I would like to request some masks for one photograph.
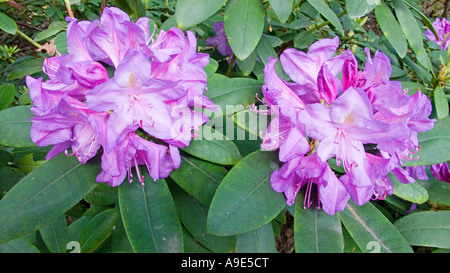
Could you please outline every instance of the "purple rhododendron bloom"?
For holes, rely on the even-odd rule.
[[[189,145],[194,130],[209,120],[207,115],[193,109],[194,106],[216,110],[217,106],[205,96],[207,75],[202,69],[209,63],[209,55],[196,52],[197,46],[196,38],[192,32],[185,33],[175,27],[166,32],[161,30],[155,41],[149,30],[149,18],[139,18],[134,24],[126,13],[117,8],[108,7],[103,10],[101,18],[92,22],[68,18],[67,36],[68,54],[59,54],[44,61],[43,68],[49,79],[45,81],[27,76],[26,83],[30,90],[30,96],[34,104],[32,111],[36,116],[32,118],[31,139],[39,146],[54,145],[47,156],[47,160],[62,152],[68,155],[75,155],[80,163],[85,163],[102,149],[101,165],[102,169],[96,180],[114,186],[120,185],[127,176],[130,183],[133,176],[130,169],[134,168],[139,182],[143,184],[144,179],[139,166],[145,166],[150,176],[155,180],[168,176],[172,170],[179,167],[181,160],[178,148]],[[114,70],[112,79],[108,72]]]
[[[224,23],[222,20],[221,22],[217,22],[213,23],[213,28],[216,34],[216,36],[209,37],[206,41],[206,45],[212,46],[216,46],[220,54],[224,56],[232,56],[233,52],[230,46],[229,46],[227,37],[225,32]]]
[[[432,25],[435,30],[437,34],[438,38],[437,39],[433,32],[429,29],[426,30],[425,33],[426,36],[429,40],[434,42],[440,46],[442,50],[447,50],[448,47],[450,43],[450,25],[449,21],[445,18],[441,19],[440,18],[436,18]]]
[[[356,204],[362,205],[372,199],[383,199],[388,195],[393,194],[394,190],[389,174],[393,173],[401,183],[411,183],[426,176],[422,169],[402,168],[402,160],[413,160],[412,155],[420,148],[416,134],[433,128],[435,120],[429,118],[431,111],[431,101],[419,91],[412,96],[403,91],[400,83],[390,80],[391,70],[390,59],[383,53],[377,51],[372,59],[370,51],[366,49],[367,58],[364,69],[359,71],[356,57],[348,50],[336,55],[339,44],[339,37],[331,39],[323,39],[311,45],[307,53],[292,48],[284,51],[280,56],[281,65],[292,81],[285,81],[276,75],[274,68],[277,59],[270,58],[264,70],[265,85],[263,86],[264,102],[269,108],[274,117],[262,138],[262,147],[268,149],[279,149],[279,159],[285,164],[271,175],[271,183],[274,190],[285,194],[288,205],[292,205],[300,188],[306,184],[305,207],[310,205],[312,185],[316,185],[318,205],[330,214],[343,209],[348,199],[352,198]],[[345,173],[337,178],[327,164],[330,159],[336,160],[336,164],[343,167]]]
[[[442,181],[449,183],[450,183],[450,173],[447,162],[444,162],[442,163],[430,165],[431,172],[434,177],[439,180]]]

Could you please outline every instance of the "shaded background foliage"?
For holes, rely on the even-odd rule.
[[[277,57],[285,49],[291,47],[306,51],[313,42],[324,37],[341,36],[341,50],[351,48],[363,68],[365,57],[364,47],[386,53],[392,64],[391,80],[397,80],[412,94],[419,89],[433,101],[432,118],[438,119],[433,130],[419,134],[421,148],[418,160],[405,163],[411,166],[435,164],[450,161],[450,120],[448,116],[447,53],[422,35],[436,17],[447,17],[450,11],[450,1],[393,0],[389,1],[350,0],[340,1],[305,0],[196,0],[48,1],[0,1],[0,231],[0,252],[300,252],[448,252],[450,248],[450,191],[447,183],[435,179],[427,168],[429,180],[406,185],[394,180],[395,192],[384,200],[372,201],[360,207],[350,201],[344,211],[331,216],[313,206],[305,211],[302,207],[303,195],[301,191],[294,206],[288,207],[282,194],[273,191],[269,183],[270,174],[280,166],[276,152],[261,152],[259,133],[266,128],[254,128],[249,124],[261,117],[247,108],[250,103],[258,103],[255,94],[261,95],[261,88],[264,82],[263,69],[269,57]],[[24,76],[47,77],[42,71],[43,58],[54,55],[54,45],[62,55],[66,49],[66,15],[83,20],[98,19],[104,6],[116,6],[127,12],[133,20],[146,15],[160,29],[167,30],[175,26],[192,31],[197,35],[199,51],[210,54],[210,63],[205,69],[208,76],[208,97],[219,106],[242,105],[233,115],[212,114],[212,120],[201,129],[229,136],[221,124],[233,124],[233,135],[244,134],[247,139],[195,140],[183,150],[181,167],[165,179],[145,182],[146,186],[124,183],[118,189],[94,182],[99,170],[99,156],[82,165],[73,157],[60,155],[46,162],[44,157],[51,147],[38,147],[29,139],[31,99],[24,82]],[[206,39],[215,35],[212,24],[222,20],[234,56],[222,56],[215,47],[206,45]],[[279,76],[287,77],[280,67],[275,67]],[[338,166],[333,167],[337,173],[343,172]]]

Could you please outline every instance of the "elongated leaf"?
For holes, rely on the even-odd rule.
[[[103,183],[99,183],[94,190],[93,190],[84,198],[88,203],[100,206],[106,206],[115,204],[117,199],[117,188],[109,186],[108,184]]]
[[[160,179],[155,182],[150,177],[147,171],[143,171],[145,187],[136,181],[132,183],[123,183],[119,188],[119,202],[123,223],[130,242],[134,251],[138,253],[145,252],[155,253],[182,252],[183,248],[182,237],[182,232],[180,224],[172,197],[164,179]]]
[[[420,147],[420,149],[417,154],[414,155],[416,159],[414,160],[403,161],[405,166],[416,166],[436,164],[450,160],[450,153],[441,151],[450,151],[450,116],[447,116],[446,118],[436,121],[433,129],[425,132],[419,132],[418,136]]]
[[[67,223],[65,215],[62,214],[56,218],[53,222],[44,227],[39,231],[46,246],[51,253],[66,253],[66,248],[68,241],[68,232]]]
[[[345,7],[350,18],[358,18],[363,16],[367,14],[374,9],[376,5],[376,1],[360,0],[346,0],[345,3]]]
[[[298,253],[342,253],[344,249],[344,243],[340,219],[338,214],[333,215],[329,215],[322,210],[317,209],[315,206],[305,209],[303,207],[303,202],[299,201],[295,204],[294,228],[295,250]]]
[[[312,5],[321,15],[333,25],[340,34],[344,34],[344,31],[340,21],[336,14],[333,11],[327,4],[325,1],[321,0],[308,0],[308,3]]]
[[[436,110],[437,115],[439,119],[442,119],[447,117],[449,113],[449,106],[447,98],[443,90],[439,85],[435,90],[434,93],[434,99]]]
[[[267,37],[263,36],[257,46],[256,50],[258,54],[259,58],[263,63],[263,64],[267,64],[268,62],[269,57],[271,57],[278,58],[277,53]],[[289,76],[283,70],[279,61],[277,61],[275,65],[275,70],[278,76],[285,80],[289,80]]]
[[[401,58],[406,57],[407,47],[407,42],[402,30],[399,24],[395,18],[391,11],[387,5],[383,3],[375,7],[375,13],[377,21],[383,33],[386,37],[392,46]]]
[[[362,206],[357,206],[351,199],[347,205],[345,210],[339,213],[342,222],[356,243],[363,252],[392,253],[412,253],[412,250],[407,242],[387,218],[369,202]]]
[[[395,226],[398,230],[405,238],[409,244],[413,245],[446,248],[450,248],[450,211],[441,211],[437,212],[431,211],[425,211],[423,212],[416,212],[401,218],[394,223]]]
[[[0,228],[2,231],[0,234],[0,242],[4,242],[24,235],[39,229],[54,221],[57,217],[71,208],[90,192],[96,185],[95,179],[100,171],[100,165],[91,163],[82,164],[74,157],[68,157],[64,154],[60,154],[47,162],[29,174],[13,187],[0,201]]]
[[[210,250],[217,253],[229,253],[233,251],[235,244],[235,236],[217,236],[207,233],[207,222],[208,206],[203,205],[201,204],[191,196],[176,185],[171,185],[171,189],[180,219],[183,225],[196,240],[205,247]]]
[[[194,26],[204,21],[216,13],[219,9],[225,5],[226,0],[179,0],[176,2],[175,13],[175,17],[178,27],[182,29],[186,29]]]
[[[256,80],[247,78],[227,78],[226,76],[219,74],[215,74],[208,79],[208,90],[206,93],[207,97],[220,107],[219,111],[214,114],[215,118],[227,114],[232,114],[236,106],[242,105],[246,107],[249,103],[253,103],[257,101],[256,96],[262,97],[262,84]]]
[[[293,4],[294,0],[270,0],[269,2],[271,6],[281,23],[285,23],[289,17],[292,12]]]
[[[272,223],[268,223],[262,227],[252,231],[242,234],[236,235],[236,253],[276,253],[276,247],[274,237],[274,232],[272,227]]]
[[[7,80],[13,80],[25,77],[25,76],[34,74],[38,72],[42,72],[43,63],[44,59],[31,59],[23,62],[19,65],[15,66],[7,76]]]
[[[405,200],[415,203],[421,204],[427,201],[428,199],[428,194],[426,189],[422,187],[419,183],[411,183],[407,184],[401,183],[392,173],[388,175],[393,184],[394,190],[394,195],[395,195]]]
[[[264,26],[264,9],[262,4],[262,0],[229,0],[225,9],[224,20],[225,31],[231,48],[232,48],[233,52],[238,59],[243,60],[247,58],[253,51],[261,38]]]
[[[172,171],[170,176],[178,185],[204,205],[210,206],[209,205],[216,191],[216,190],[223,178],[227,174],[227,170],[224,167],[210,163],[188,155],[182,155],[180,168]],[[195,179],[191,178],[195,177]]]
[[[277,160],[277,154],[272,152],[255,151],[244,158],[230,170],[221,183],[212,201],[208,215],[208,232],[218,235],[231,235],[245,233],[256,229],[266,224],[274,218],[286,205],[284,196],[274,191],[270,184],[270,176],[274,170],[278,169]]]
[[[110,234],[118,216],[118,212],[117,209],[108,209],[101,212],[96,215],[85,224],[84,227],[79,236],[80,250],[83,253],[87,253],[92,252],[98,248],[101,244]]]
[[[241,60],[237,59],[238,66],[240,70],[244,76],[247,76],[251,74],[254,68],[256,63],[257,57],[256,51],[253,51],[245,60]]]
[[[14,98],[15,94],[15,88],[14,84],[8,83],[6,84],[2,84],[0,87],[0,110],[2,110],[8,106],[10,105]]]
[[[0,244],[0,253],[40,253],[40,251],[32,244],[26,239],[22,238],[19,238]]]
[[[432,201],[441,204],[445,205],[450,206],[450,188],[448,183],[446,182],[435,179],[433,175],[428,175],[429,179],[427,180],[417,180],[415,181],[419,183],[426,189],[429,196],[429,201]]]
[[[36,146],[36,144],[31,141],[30,135],[31,123],[30,118],[34,117],[34,115],[31,111],[31,106],[16,106],[0,111],[0,144],[11,147],[25,147]]]
[[[439,39],[438,35],[432,24],[432,23],[428,18],[427,16],[423,14],[423,12],[418,9],[413,5],[407,1],[403,2],[405,3],[416,12],[420,15],[422,19],[424,24],[432,31],[436,38],[437,39]]]
[[[404,34],[411,48],[416,55],[418,60],[427,70],[431,70],[431,64],[430,59],[423,45],[422,35],[417,34],[422,32],[415,18],[409,9],[406,5],[402,0],[394,0],[394,10]]]
[[[55,21],[50,24],[47,29],[37,34],[35,38],[34,39],[35,41],[39,41],[44,40],[52,36],[57,34],[62,31],[67,27],[67,22],[65,21]]]
[[[187,147],[182,150],[201,159],[218,164],[227,165],[233,165],[237,163],[241,158],[239,151],[235,144],[224,135],[208,126],[205,125],[200,128],[198,133],[197,138],[193,139]]]
[[[1,12],[0,13],[0,29],[10,34],[16,34],[17,30],[17,25],[15,21],[5,14]]]

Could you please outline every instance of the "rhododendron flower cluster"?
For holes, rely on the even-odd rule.
[[[426,38],[434,42],[440,46],[442,50],[447,50],[448,47],[450,43],[450,25],[449,21],[445,18],[441,19],[440,18],[436,18],[432,25],[437,35],[437,39],[434,33],[429,29],[428,28],[425,32]]]
[[[339,45],[339,37],[331,39],[323,39],[311,45],[307,53],[292,48],[285,50],[280,57],[281,66],[292,81],[283,80],[276,73],[274,67],[278,59],[270,58],[264,70],[265,83],[263,90],[265,101],[274,117],[268,127],[263,139],[262,147],[270,150],[279,149],[279,158],[284,166],[272,173],[270,181],[274,190],[285,194],[288,205],[292,205],[300,188],[306,185],[306,196],[304,200],[304,207],[310,206],[314,201],[330,215],[343,210],[348,200],[352,198],[357,205],[362,205],[372,199],[383,199],[394,191],[389,175],[392,171],[401,183],[414,183],[414,170],[401,168],[404,160],[412,160],[420,147],[418,142],[417,133],[433,129],[435,120],[428,119],[432,108],[430,100],[420,90],[410,97],[402,88],[400,82],[390,81],[391,69],[390,61],[384,53],[378,52],[372,57],[370,51],[366,49],[367,58],[364,69],[360,70],[355,56],[349,49],[336,56]],[[335,160],[337,166],[343,167],[344,173],[338,177],[329,164],[330,160]],[[312,192],[317,192],[317,197],[313,196]]]
[[[32,118],[31,139],[39,146],[54,145],[45,158],[49,159],[62,152],[75,156],[83,164],[93,157],[102,148],[101,166],[102,170],[97,178],[97,182],[105,182],[114,187],[121,184],[127,176],[131,183],[132,177],[131,168],[135,167],[138,180],[143,184],[144,179],[138,166],[144,165],[154,180],[165,177],[180,165],[180,154],[178,148],[187,146],[192,138],[192,131],[209,119],[200,112],[193,110],[194,106],[215,110],[217,106],[204,96],[207,77],[203,69],[209,62],[209,55],[196,52],[197,42],[193,33],[174,28],[167,31],[161,30],[155,39],[150,31],[149,18],[140,18],[134,24],[126,13],[117,8],[105,8],[100,19],[91,22],[68,18],[67,37],[68,54],[59,54],[44,61],[43,68],[49,79],[44,81],[27,76],[26,81],[34,105],[31,110],[36,116]]]

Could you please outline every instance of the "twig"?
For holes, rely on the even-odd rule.
[[[21,22],[16,21],[17,25],[23,26],[37,31],[43,31],[37,27]]]
[[[70,0],[65,0],[64,3],[65,1],[66,8],[68,12],[69,16],[69,17],[74,18],[74,16],[73,12],[71,8]]]
[[[227,72],[227,76],[230,77],[231,77],[232,69],[234,64],[236,60],[236,56],[237,55],[233,54],[230,62],[229,65]]]
[[[31,38],[27,35],[18,29],[17,30],[17,34],[18,34],[24,38],[26,40],[33,45],[38,48],[41,48],[41,45],[40,44],[36,42]]]
[[[102,0],[100,6],[100,18],[102,14],[105,7],[106,7],[107,1],[108,0]]]

